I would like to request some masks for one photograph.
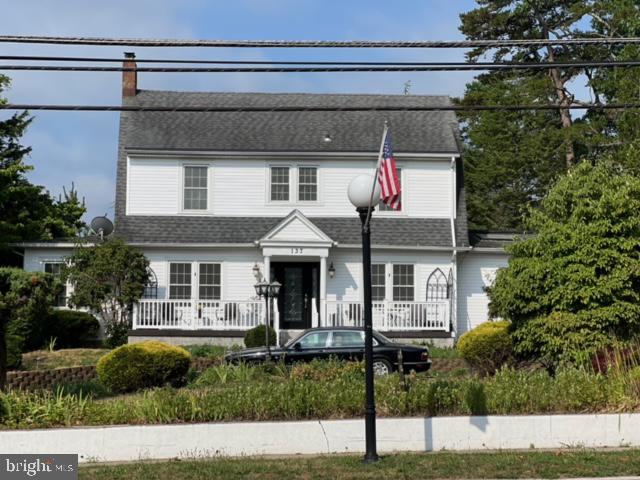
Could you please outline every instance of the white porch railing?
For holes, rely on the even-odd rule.
[[[143,299],[134,306],[133,329],[151,328],[156,329],[179,329],[246,330],[264,323],[264,316],[265,306],[263,301],[230,301],[208,300],[175,300]]]
[[[402,331],[417,330],[450,331],[450,304],[448,300],[441,301],[417,302],[373,302],[373,328],[382,331]],[[363,326],[363,302],[335,301],[326,301],[325,326]]]

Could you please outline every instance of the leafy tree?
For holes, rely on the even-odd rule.
[[[537,232],[535,236],[517,241],[507,249],[511,256],[508,267],[499,271],[494,286],[488,289],[490,315],[510,320],[513,324],[516,351],[525,356],[543,358],[553,365],[562,359],[574,359],[579,352],[595,348],[614,339],[626,339],[640,332],[640,189],[640,178],[625,171],[618,165],[629,160],[618,156],[615,163],[611,158],[595,166],[585,162],[574,168],[555,185],[537,209],[531,209],[524,225]]]
[[[105,323],[108,344],[113,347],[126,342],[128,330],[131,326],[131,313],[133,304],[142,297],[148,278],[149,261],[142,253],[118,239],[112,239],[95,246],[79,245],[68,259],[63,270],[63,278],[68,279],[75,287],[69,298],[69,304],[74,307],[85,307],[100,314]]]
[[[31,149],[20,144],[20,140],[33,119],[27,112],[22,112],[0,122],[0,259],[8,257],[7,248],[9,244],[22,241],[59,238],[75,236],[84,224],[81,219],[86,210],[73,186],[69,192],[65,191],[64,197],[56,200],[41,186],[33,185],[25,176],[33,168],[24,162]],[[0,92],[10,84],[8,78],[0,75]],[[0,97],[0,103],[5,101]]]
[[[27,312],[40,311],[44,309],[43,315],[45,315],[48,308],[52,303],[55,292],[54,279],[51,275],[35,272],[26,272],[20,269],[10,268],[0,268],[0,390],[4,390],[6,383],[7,361],[7,334],[8,326],[16,321]]]
[[[460,115],[465,146],[466,170],[470,222],[472,228],[495,230],[522,230],[522,209],[537,204],[560,174],[582,160],[596,161],[604,155],[611,154],[636,141],[640,130],[638,113],[634,111],[617,111],[594,108],[572,114],[567,106],[582,103],[576,98],[577,88],[587,85],[594,103],[638,101],[640,95],[637,86],[640,81],[640,69],[580,68],[573,67],[544,70],[520,70],[510,73],[494,72],[481,75],[469,85],[461,102],[468,104],[479,103],[500,105],[527,104],[556,104],[559,110],[540,112],[531,111],[509,112],[465,112]],[[635,0],[478,0],[478,7],[461,15],[461,31],[468,39],[547,39],[591,36],[604,37],[637,36],[640,32],[640,4]],[[498,48],[481,47],[471,50],[466,57],[472,62],[486,56],[498,61],[535,62],[567,62],[576,61],[636,59],[639,49],[629,45],[558,45],[541,47],[525,46]]]

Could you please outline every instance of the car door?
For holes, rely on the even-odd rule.
[[[323,330],[319,331],[313,331],[300,338],[292,348],[288,349],[286,353],[287,362],[294,362],[301,361],[308,362],[316,358],[321,359],[328,358],[327,346],[330,338],[330,330]],[[295,346],[299,344],[299,348]]]
[[[361,361],[364,356],[364,332],[357,330],[333,330],[328,349],[328,356],[336,357],[341,360],[354,360]]]

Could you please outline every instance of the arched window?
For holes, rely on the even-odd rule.
[[[429,276],[427,282],[427,290],[426,295],[427,301],[434,301],[446,299],[450,298],[450,281],[440,268],[436,268]]]
[[[143,296],[142,298],[149,299],[157,299],[158,289],[158,284],[157,277],[154,271],[149,267],[147,268],[148,276],[148,280],[145,286]]]

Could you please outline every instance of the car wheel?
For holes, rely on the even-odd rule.
[[[392,371],[392,367],[391,363],[387,360],[382,358],[378,358],[373,360],[373,370],[375,375],[381,376],[390,374]]]

